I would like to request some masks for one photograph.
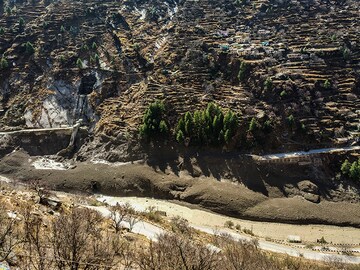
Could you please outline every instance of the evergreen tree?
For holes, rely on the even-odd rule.
[[[177,142],[182,143],[184,142],[185,138],[182,130],[179,130],[177,133],[176,138]]]
[[[192,114],[190,112],[186,112],[184,120],[185,124],[184,129],[185,133],[184,134],[188,136],[191,134],[192,134],[193,130],[193,126],[194,126]]]
[[[273,83],[271,79],[271,78],[268,77],[264,83],[264,88],[267,90],[272,90],[273,88]]]
[[[79,58],[78,58],[76,62],[77,67],[81,69],[84,67],[83,61]]]
[[[251,132],[252,132],[256,131],[259,127],[259,125],[256,119],[254,118],[252,118],[250,122],[248,131]]]
[[[325,80],[324,84],[323,85],[324,88],[326,89],[330,89],[331,87],[331,82],[329,80]]]
[[[28,42],[25,43],[25,50],[27,54],[31,55],[35,53],[35,49],[32,43],[28,41]]]
[[[341,173],[349,177],[354,180],[360,181],[360,158],[352,163],[351,163],[347,160],[344,161],[341,166]]]
[[[349,174],[351,166],[351,163],[346,159],[343,163],[341,167],[341,170],[342,174],[347,175]]]
[[[248,64],[244,63],[246,62],[241,62],[240,67],[239,74],[238,72],[238,77],[239,81],[244,81],[246,78],[248,74],[248,70],[249,70]]]
[[[156,139],[160,137],[158,136],[165,136],[168,134],[169,130],[168,126],[165,120],[165,105],[162,103],[164,102],[156,101],[155,102],[150,104],[148,108],[145,112],[143,119],[143,123],[140,127],[140,134],[143,138],[152,139]]]
[[[8,68],[9,65],[7,60],[5,59],[7,58],[2,57],[0,61],[0,69],[4,69]]]
[[[293,128],[295,124],[295,120],[293,115],[291,113],[291,115],[287,117],[287,120],[289,125],[291,129]]]
[[[224,117],[224,115],[220,107],[213,103],[209,103],[205,110],[198,110],[193,113],[187,112],[184,116],[179,119],[176,127],[175,134],[177,141],[180,141],[186,138],[190,138],[190,143],[197,145],[212,145],[216,146],[222,144],[225,137],[227,144],[237,132],[238,124],[238,118],[230,109]]]
[[[25,20],[21,17],[19,20],[19,32],[22,32],[24,30],[25,24]]]
[[[229,143],[230,139],[234,136],[238,127],[238,119],[236,115],[231,111],[229,110],[225,116],[224,119],[224,128],[223,126],[224,134],[224,138],[226,143]]]
[[[349,170],[349,174],[350,178],[354,179],[355,180],[359,180],[360,178],[360,159],[357,163],[357,161],[353,162]]]

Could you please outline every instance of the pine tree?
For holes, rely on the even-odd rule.
[[[360,179],[360,166],[359,162],[355,161],[356,162],[353,162],[350,168],[349,173],[350,178],[355,179],[353,180],[357,180]]]
[[[184,139],[184,135],[182,131],[183,130],[179,130],[177,133],[176,138],[177,142],[182,143],[183,143],[185,138]]]
[[[349,174],[351,166],[351,163],[346,159],[343,163],[341,167],[341,170],[342,174],[347,175]]]
[[[76,62],[77,67],[81,69],[82,69],[84,65],[83,66],[83,62],[79,57]]]
[[[256,119],[254,118],[252,118],[250,122],[248,131],[251,132],[253,132],[257,130],[259,126],[259,125]]]
[[[152,139],[156,139],[160,136],[164,137],[168,134],[169,130],[168,126],[165,120],[165,105],[162,103],[164,102],[156,101],[153,103],[151,103],[145,112],[143,119],[143,123],[140,127],[140,134],[143,138]]]
[[[248,73],[249,67],[248,69],[248,64],[244,63],[246,62],[241,62],[240,67],[239,74],[238,72],[238,77],[239,81],[243,81],[245,80]]]
[[[28,42],[25,43],[25,49],[27,54],[31,55],[35,53],[35,49],[32,43],[28,41]]]
[[[20,32],[24,30],[25,22],[25,20],[21,17],[19,20],[19,30]]]

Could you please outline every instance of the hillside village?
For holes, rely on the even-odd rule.
[[[360,199],[360,6],[357,0],[51,0],[0,0],[0,202],[0,269],[143,269],[199,269],[358,269],[359,253]],[[79,247],[83,254],[77,258],[66,252],[70,247],[55,241],[59,237],[68,238],[66,226],[84,231],[87,244]],[[117,217],[126,211],[126,216],[120,222]],[[90,222],[75,222],[79,217]],[[101,237],[112,243],[110,248]]]
[[[358,90],[359,86],[359,15],[359,8],[355,1],[283,1],[239,1],[235,3],[222,1],[149,1],[104,1],[95,4],[90,1],[21,1],[16,3],[3,1],[2,5],[0,54],[6,65],[1,69],[2,121],[3,128],[17,127],[54,127],[73,124],[81,118],[97,133],[104,133],[111,136],[136,130],[145,109],[152,100],[161,99],[171,108],[169,121],[174,121],[175,117],[204,106],[210,101],[214,101],[223,108],[230,108],[241,115],[241,120],[246,123],[254,117],[261,123],[270,121],[279,144],[294,138],[300,142],[338,142],[358,136],[359,116]],[[287,121],[291,115],[296,129],[307,135],[297,136]],[[280,135],[280,130],[288,130]]]

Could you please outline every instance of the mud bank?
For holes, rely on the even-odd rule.
[[[68,192],[97,193],[113,196],[127,196],[150,197],[160,199],[174,199],[194,204],[221,214],[249,220],[299,224],[323,224],[343,226],[350,226],[360,228],[360,204],[345,201],[337,202],[323,200],[319,203],[313,203],[306,200],[302,197],[296,196],[289,198],[283,196],[275,191],[271,196],[266,196],[262,193],[249,188],[242,184],[236,184],[225,181],[219,181],[212,177],[201,177],[195,178],[183,173],[178,176],[168,172],[155,171],[153,168],[139,162],[122,164],[121,166],[113,166],[106,164],[95,164],[87,162],[69,164],[68,169],[61,168],[61,170],[44,168],[36,169],[34,165],[40,157],[32,157],[21,151],[17,151],[10,154],[0,160],[0,175],[20,181],[27,182],[34,180],[39,180],[45,185],[51,188]]]

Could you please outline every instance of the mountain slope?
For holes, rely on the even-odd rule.
[[[334,142],[337,138],[358,136],[360,103],[359,99],[360,85],[359,65],[360,61],[360,29],[359,6],[355,0],[334,1],[270,0],[242,1],[181,0],[117,1],[19,1],[15,3],[5,0],[2,5],[0,23],[0,53],[3,57],[0,73],[0,128],[5,129],[13,126],[22,127],[54,127],[73,124],[80,119],[97,134],[103,133],[115,137],[120,133],[125,134],[137,129],[145,109],[152,100],[161,99],[168,105],[170,122],[175,122],[178,116],[188,111],[204,107],[209,101],[213,101],[242,115],[241,119],[244,126],[255,116],[261,124],[269,120],[274,128],[272,135],[278,144],[293,140],[300,142]],[[289,125],[290,117],[294,123]]]

